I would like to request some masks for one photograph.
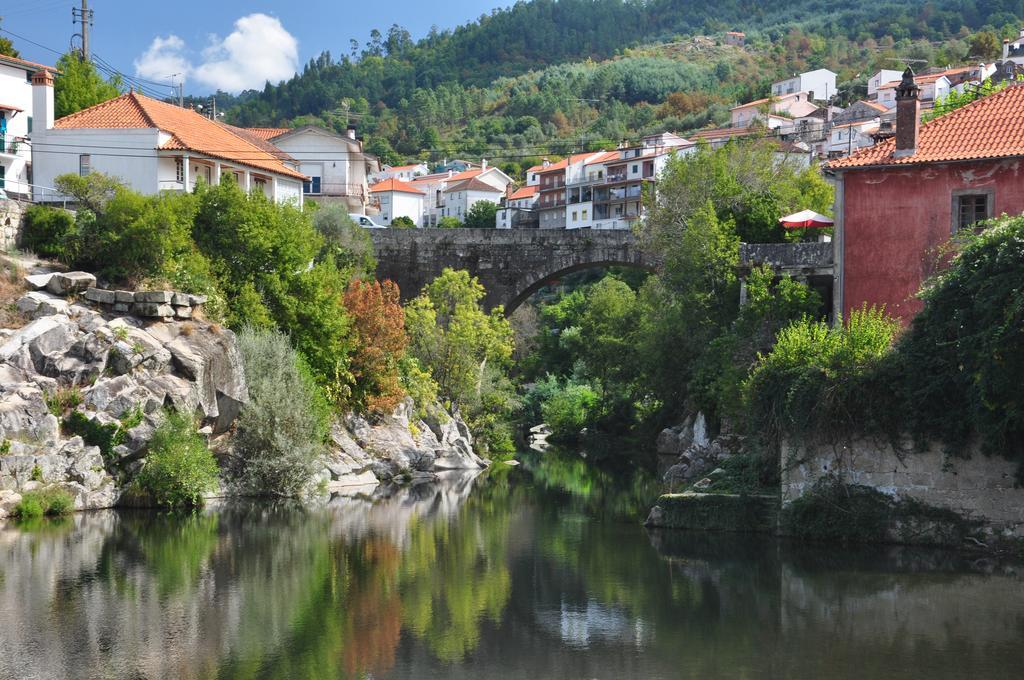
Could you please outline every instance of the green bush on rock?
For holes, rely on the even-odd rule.
[[[156,429],[150,442],[145,465],[136,480],[139,488],[158,506],[173,508],[202,506],[204,494],[217,488],[218,466],[201,435],[196,430],[195,425],[189,416],[170,411],[165,421]]]
[[[70,513],[74,510],[74,500],[69,493],[57,487],[48,487],[26,492],[13,510],[12,515],[20,519],[27,519],[41,517],[45,515],[62,515]]]
[[[299,494],[312,478],[328,432],[331,408],[320,391],[306,366],[283,333],[246,327],[237,334],[249,384],[250,400],[239,415],[235,439],[235,449],[238,460],[235,476],[244,489],[252,493],[290,496]]]

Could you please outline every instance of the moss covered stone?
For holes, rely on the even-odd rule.
[[[779,505],[779,497],[772,495],[745,495],[688,493],[662,495],[651,512],[645,524],[649,527],[711,531],[756,532],[773,533],[776,529]]]

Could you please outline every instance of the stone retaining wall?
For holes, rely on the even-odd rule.
[[[32,313],[41,305],[53,305],[63,301],[54,302],[54,296],[80,296],[106,312],[121,315],[130,315],[142,318],[157,318],[167,321],[175,319],[191,319],[200,310],[207,300],[206,296],[167,291],[143,291],[109,290],[96,287],[96,277],[86,272],[74,271],[31,275],[25,277],[25,281],[34,291],[26,294],[18,303],[19,309],[27,313]]]
[[[7,252],[14,250],[19,242],[25,208],[23,204],[17,201],[6,199],[0,199],[0,251]]]
[[[989,528],[1014,536],[1024,537],[1024,489],[1014,487],[1016,464],[1001,457],[988,457],[975,449],[968,452],[969,457],[949,457],[940,444],[933,444],[925,452],[914,452],[908,441],[905,453],[897,453],[890,443],[863,439],[844,447],[820,446],[796,449],[792,444],[784,443],[782,449],[781,487],[783,504],[796,500],[821,478],[832,474],[846,483],[867,486],[892,496],[912,498],[932,506],[949,509],[971,518],[983,520]]]

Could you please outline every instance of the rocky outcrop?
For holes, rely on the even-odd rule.
[[[449,470],[481,470],[489,463],[475,454],[468,427],[458,414],[452,415],[438,405],[433,406],[424,418],[416,418],[412,399],[406,399],[392,414],[372,421],[356,414],[349,414],[331,430],[332,447],[325,461],[325,468],[330,480],[328,486],[332,489],[386,482],[417,483],[436,481],[438,472]]]
[[[678,456],[675,463],[668,468],[662,480],[672,488],[678,488],[693,483],[697,489],[724,460],[742,451],[743,437],[730,433],[725,427],[714,439],[709,439],[704,415],[698,412],[687,417],[681,425],[663,430],[657,440],[658,454]],[[705,486],[710,484],[711,479],[707,479]]]
[[[33,320],[18,330],[4,331],[0,343],[0,490],[18,494],[43,485],[58,484],[73,495],[77,509],[111,507],[119,500],[115,479],[136,467],[167,406],[197,416],[210,435],[226,431],[249,397],[241,357],[232,332],[202,321],[167,321],[106,314],[97,309],[40,289],[23,295],[16,305]],[[42,286],[67,293],[91,289],[91,274],[49,274]],[[75,432],[82,430],[109,435],[108,451],[87,444]],[[9,502],[0,504],[0,513],[5,513]]]

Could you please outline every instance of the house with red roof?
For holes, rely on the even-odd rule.
[[[27,141],[35,123],[32,79],[35,73],[49,73],[50,80],[55,69],[44,65],[0,54],[0,200],[6,196],[28,198],[31,194],[30,182],[31,148]]]
[[[536,206],[540,187],[536,185],[527,185],[515,190],[509,185],[496,213],[496,228],[500,229],[517,228],[538,228],[539,224]]]
[[[298,169],[296,161],[278,148],[250,133],[207,118],[196,112],[131,92],[53,121],[53,78],[38,72],[33,78],[36,125],[31,136],[34,184],[53,187],[57,176],[69,173],[85,175],[96,171],[117,178],[140,193],[153,194],[163,191],[193,191],[198,181],[213,185],[230,175],[245,190],[258,190],[276,202],[303,203],[303,185],[309,178]],[[50,193],[37,193],[36,201],[55,200]]]
[[[406,217],[412,220],[416,227],[423,227],[423,205],[426,195],[424,191],[408,183],[396,178],[388,178],[369,187],[370,194],[377,199],[380,221],[386,225],[390,225],[392,221],[400,217]]]
[[[1024,86],[1016,84],[921,125],[919,121],[921,88],[908,68],[896,91],[896,135],[824,167],[835,183],[834,261],[835,265],[834,308],[837,317],[865,304],[881,306],[906,324],[923,306],[917,294],[925,280],[943,266],[945,250],[958,233],[978,228],[978,222],[1003,214],[1018,215],[1024,212]]]
[[[459,208],[463,208],[463,215],[468,208],[463,200],[466,196],[459,198],[451,197],[447,191],[452,185],[474,178],[495,191],[482,190],[490,196],[484,200],[496,202],[505,194],[506,189],[512,182],[512,178],[497,168],[483,162],[480,167],[474,167],[458,172],[450,169],[445,171],[414,177],[410,182],[413,186],[425,192],[423,227],[434,227],[442,217],[451,216],[461,219]],[[448,201],[463,201],[457,205]]]

